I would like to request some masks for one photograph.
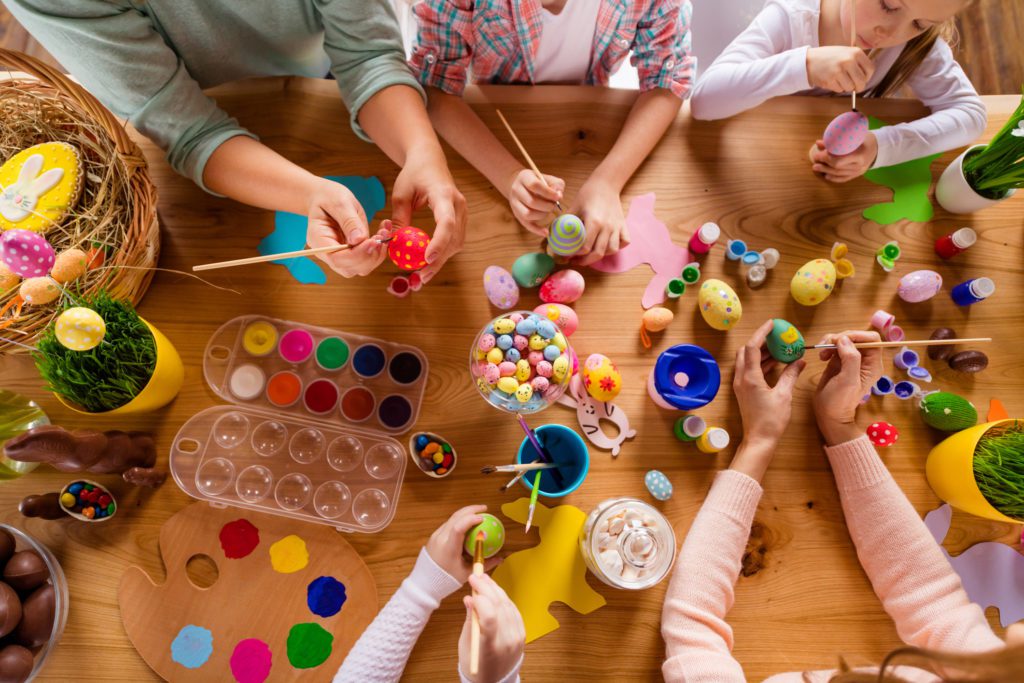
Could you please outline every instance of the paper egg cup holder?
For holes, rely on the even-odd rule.
[[[373,533],[384,529],[394,517],[407,463],[405,447],[386,432],[399,433],[409,430],[417,419],[428,372],[426,356],[414,347],[263,316],[244,316],[227,322],[211,338],[204,353],[204,375],[213,392],[233,404],[211,407],[193,416],[181,427],[171,446],[170,468],[177,485],[189,495],[217,506],[230,505],[333,526],[341,531]],[[276,343],[266,355],[252,356],[242,344],[244,330],[257,321],[274,326],[279,339],[286,331],[300,329],[311,333],[315,351],[302,363],[290,363],[279,355]],[[301,382],[300,398],[290,407],[277,407],[267,398],[266,381],[279,372],[293,372]],[[230,392],[230,377],[237,368],[251,363],[264,372],[264,390],[250,400],[242,400]],[[317,364],[315,349],[321,340],[337,336],[349,345],[350,356],[339,370],[324,370]],[[337,405],[320,415],[308,410],[304,389],[316,380],[329,380],[339,389]],[[384,351],[383,369],[372,377],[362,377],[352,369],[352,354],[368,344]],[[354,420],[340,408],[346,392],[356,387],[374,397],[373,409],[363,420]],[[393,395],[409,406],[409,419],[388,429],[379,412],[380,403]],[[396,380],[391,361],[400,355],[407,363],[402,379],[409,378],[409,364],[421,368],[415,380],[404,384]]]

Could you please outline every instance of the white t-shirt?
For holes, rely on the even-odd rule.
[[[568,0],[559,14],[553,14],[545,8],[541,9],[542,31],[534,63],[534,83],[562,83],[579,84],[584,82],[588,73],[592,56],[600,0]]]
[[[795,94],[812,95],[834,95],[829,91],[810,87],[806,68],[807,50],[819,46],[820,0],[768,0],[764,8],[747,29],[734,40],[697,81],[690,99],[691,112],[695,118],[709,120],[726,118],[757,106],[772,97]],[[940,39],[906,82],[915,95],[932,111],[931,115],[913,122],[889,126],[875,131],[879,149],[874,167],[888,166],[970,144],[984,131],[987,116],[985,106],[945,42]],[[877,86],[902,51],[902,45],[879,50],[874,57],[876,68],[867,89]],[[869,100],[859,108],[870,114]]]

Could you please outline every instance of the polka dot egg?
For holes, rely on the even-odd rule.
[[[898,429],[889,423],[880,421],[872,423],[867,430],[867,434],[870,440],[875,446],[886,447],[892,446],[898,440],[899,434]]]
[[[485,270],[483,279],[485,292],[490,303],[499,309],[506,310],[515,306],[519,298],[519,289],[512,275],[504,269],[498,266],[490,266]],[[515,329],[514,321],[505,333],[510,332]]]
[[[74,351],[86,351],[95,347],[102,341],[106,331],[105,323],[101,316],[94,310],[82,307],[74,307],[66,310],[57,317],[55,325],[55,336],[62,345]]]
[[[806,263],[799,268],[791,281],[791,294],[798,303],[805,306],[814,306],[819,304],[830,296],[834,290],[837,277],[836,269],[833,263],[826,259],[816,259]]]
[[[421,229],[409,226],[400,229],[392,235],[392,238],[388,245],[388,255],[392,262],[402,270],[411,271],[417,270],[426,266],[425,253],[430,242],[430,236]]]
[[[698,293],[698,308],[703,318],[713,329],[726,331],[733,328],[740,319],[742,314],[742,306],[735,291],[727,284],[720,280],[714,279],[708,279],[702,285]]]
[[[665,501],[671,498],[673,493],[673,486],[665,474],[657,470],[650,470],[645,474],[644,481],[646,487],[651,495],[656,499],[660,501]]]
[[[55,253],[53,249],[42,235],[28,230],[18,229],[5,231],[0,238],[0,257],[5,265],[14,273],[24,278],[42,277],[47,275],[55,262]]]
[[[823,140],[827,151],[834,156],[845,156],[857,150],[863,143],[867,135],[869,127],[869,122],[866,116],[856,111],[851,111],[841,114],[831,121],[824,133]]]

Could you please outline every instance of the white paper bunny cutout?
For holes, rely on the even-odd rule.
[[[576,409],[578,422],[587,439],[598,448],[610,450],[613,457],[618,455],[621,445],[625,440],[636,436],[636,431],[630,428],[628,418],[622,410],[612,403],[598,401],[589,395],[583,386],[578,374],[571,378],[568,391],[557,399],[559,403]],[[619,432],[617,436],[613,437],[604,432],[599,421],[603,419],[608,420],[618,427]]]
[[[23,163],[17,182],[1,190],[0,196],[0,216],[11,222],[19,222],[33,214],[40,198],[56,186],[64,178],[64,168],[53,168],[39,175],[44,163],[44,157],[40,154],[33,154]]]

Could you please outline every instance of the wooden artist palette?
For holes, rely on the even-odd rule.
[[[121,617],[129,639],[149,666],[166,681],[235,681],[242,683],[289,680],[330,681],[359,636],[372,621],[378,609],[376,586],[369,569],[351,546],[330,529],[321,526],[297,524],[292,520],[231,509],[215,509],[196,503],[173,515],[160,529],[159,548],[166,568],[167,582],[157,585],[139,567],[130,567],[122,577],[118,595]],[[207,588],[193,585],[185,566],[196,555],[207,555],[217,566],[218,578]]]

